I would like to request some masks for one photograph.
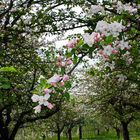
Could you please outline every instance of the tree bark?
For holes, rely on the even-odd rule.
[[[100,135],[100,131],[101,130],[97,129],[97,135]]]
[[[83,126],[79,125],[79,140],[83,139],[82,138],[82,127]]]
[[[128,127],[128,123],[124,122],[121,122],[123,130],[123,139],[126,140],[130,140],[129,135]]]
[[[71,127],[68,131],[68,134],[69,140],[72,140],[72,131]]]
[[[60,140],[61,138],[61,134],[58,130],[57,135],[57,140]]]
[[[118,140],[120,139],[120,128],[115,128],[116,132],[116,133]]]

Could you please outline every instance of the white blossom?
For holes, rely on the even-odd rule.
[[[111,35],[110,34],[109,25],[106,21],[101,20],[100,22],[99,20],[96,26],[95,31],[98,31],[106,35],[107,36]]]
[[[35,111],[35,113],[40,113],[41,111],[41,107],[42,106],[38,105],[32,109],[36,110]]]
[[[122,74],[118,74],[116,77],[118,78],[118,82],[124,83],[123,82],[128,78],[126,76]]]
[[[99,33],[93,32],[92,34],[86,33],[82,35],[85,43],[87,43],[91,48],[92,46],[95,42],[96,42],[101,39],[101,35]]]
[[[103,53],[104,51],[104,55],[110,56],[112,53],[112,52],[114,49],[111,45],[108,45],[103,47],[104,48]]]
[[[50,98],[50,94],[45,94],[44,96],[40,96],[39,101],[39,105],[42,105],[47,106],[48,104],[48,99]]]
[[[109,67],[112,71],[115,67],[115,62],[113,60],[112,63],[107,62],[105,63],[105,67]]]
[[[33,102],[38,102],[40,97],[39,95],[33,94],[33,96],[31,98]]]
[[[137,13],[137,8],[134,7],[129,4],[131,3],[124,4],[120,1],[118,1],[117,6],[117,13],[121,14],[121,13],[125,11],[131,14],[133,14]]]
[[[118,36],[121,31],[122,33],[122,31],[124,28],[125,27],[121,24],[123,23],[119,23],[115,21],[113,23],[109,24],[110,32],[114,37],[117,37]]]
[[[101,20],[103,21],[99,21],[96,26],[95,31],[98,31],[106,35],[106,36],[113,35],[115,37],[117,37],[118,36],[120,32],[122,32],[125,27],[121,24],[123,23],[119,23],[115,21],[112,23],[110,23],[110,24],[105,21]]]
[[[54,76],[49,79],[48,79],[47,83],[56,83],[60,81],[61,79],[61,77],[59,75],[55,74]]]
[[[104,13],[105,12],[104,8],[100,5],[92,5],[89,11],[89,14],[93,15],[99,13],[99,12]]]
[[[129,42],[126,42],[123,40],[119,41],[116,41],[115,44],[116,47],[122,50],[126,49],[130,49],[131,46],[127,43]]]
[[[92,46],[94,42],[93,38],[92,37],[89,33],[86,33],[82,35],[85,43],[86,43],[90,46]]]

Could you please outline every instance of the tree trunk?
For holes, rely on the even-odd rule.
[[[57,140],[60,140],[61,138],[61,134],[58,130],[57,135]]]
[[[107,127],[105,127],[106,132],[109,133],[109,128]]]
[[[129,135],[128,127],[128,123],[122,122],[121,122],[123,130],[123,139],[126,140],[130,140]]]
[[[120,128],[115,128],[116,132],[116,133],[118,140],[120,139]]]
[[[79,125],[79,140],[83,139],[82,138],[82,127],[83,126]]]
[[[71,127],[68,131],[68,134],[69,140],[72,140],[72,131]]]
[[[101,130],[97,129],[97,135],[100,135],[100,131]]]
[[[0,140],[9,140],[9,133],[8,128],[4,128],[4,126],[0,124],[0,136],[1,134]]]

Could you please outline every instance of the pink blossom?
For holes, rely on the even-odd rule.
[[[31,98],[33,102],[38,102],[40,97],[39,95],[33,94],[33,96]]]
[[[61,77],[59,75],[55,74],[54,76],[47,80],[49,81],[46,82],[51,83],[56,83],[60,81],[61,79]]]
[[[56,65],[59,67],[61,67],[62,63],[61,65],[61,62],[56,62]]]
[[[105,60],[109,60],[109,56],[107,55],[103,55],[103,56]]]
[[[117,54],[118,52],[118,51],[114,49],[113,51],[112,49],[112,54]]]
[[[45,89],[44,90],[45,94],[51,93],[51,90],[47,88]]]
[[[58,62],[61,62],[62,61],[62,57],[60,56],[58,56],[57,59]]]
[[[53,104],[49,103],[48,103],[47,107],[50,109],[51,109],[55,106]]]
[[[72,62],[71,58],[67,58],[66,60],[66,64],[69,65],[73,64],[72,63]]]
[[[65,83],[62,81],[60,83],[61,86],[64,86]]]
[[[64,62],[62,62],[61,65],[63,67],[65,67],[66,66]]]
[[[105,33],[104,35],[102,32],[101,37],[105,37]]]
[[[94,38],[95,42],[98,42],[99,40],[100,39],[96,37]]]
[[[50,84],[55,87],[57,86],[56,82],[51,82]]]
[[[70,40],[66,46],[69,48],[74,48],[77,42],[77,39],[72,39],[74,40]]]
[[[63,81],[65,81],[69,80],[69,76],[68,75],[64,75],[63,77]]]
[[[100,50],[97,52],[101,55],[103,55],[104,54],[103,50]]]
[[[39,105],[33,108],[35,111],[35,113],[40,113],[41,111],[41,106]]]

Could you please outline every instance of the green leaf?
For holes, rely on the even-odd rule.
[[[0,68],[0,72],[17,72],[17,70],[12,66],[8,67],[2,67]]]
[[[78,58],[75,54],[73,58],[73,62],[75,65],[78,61]]]
[[[46,79],[42,78],[40,80],[40,86],[43,88],[47,87],[46,86]]]
[[[71,99],[70,98],[70,94],[67,92],[63,94],[63,97],[67,100]]]
[[[0,88],[5,89],[9,89],[11,87],[9,83],[4,83],[6,84],[2,84],[0,87]]]
[[[113,40],[113,36],[109,36],[105,38],[105,42],[108,46],[108,44],[112,44]]]
[[[80,39],[77,45],[77,47],[81,47],[79,46],[83,45],[83,43],[84,43],[82,39]]]
[[[65,87],[67,88],[71,88],[71,82],[69,81],[65,83]]]
[[[88,50],[89,48],[88,44],[84,44],[82,47],[83,50]]]

